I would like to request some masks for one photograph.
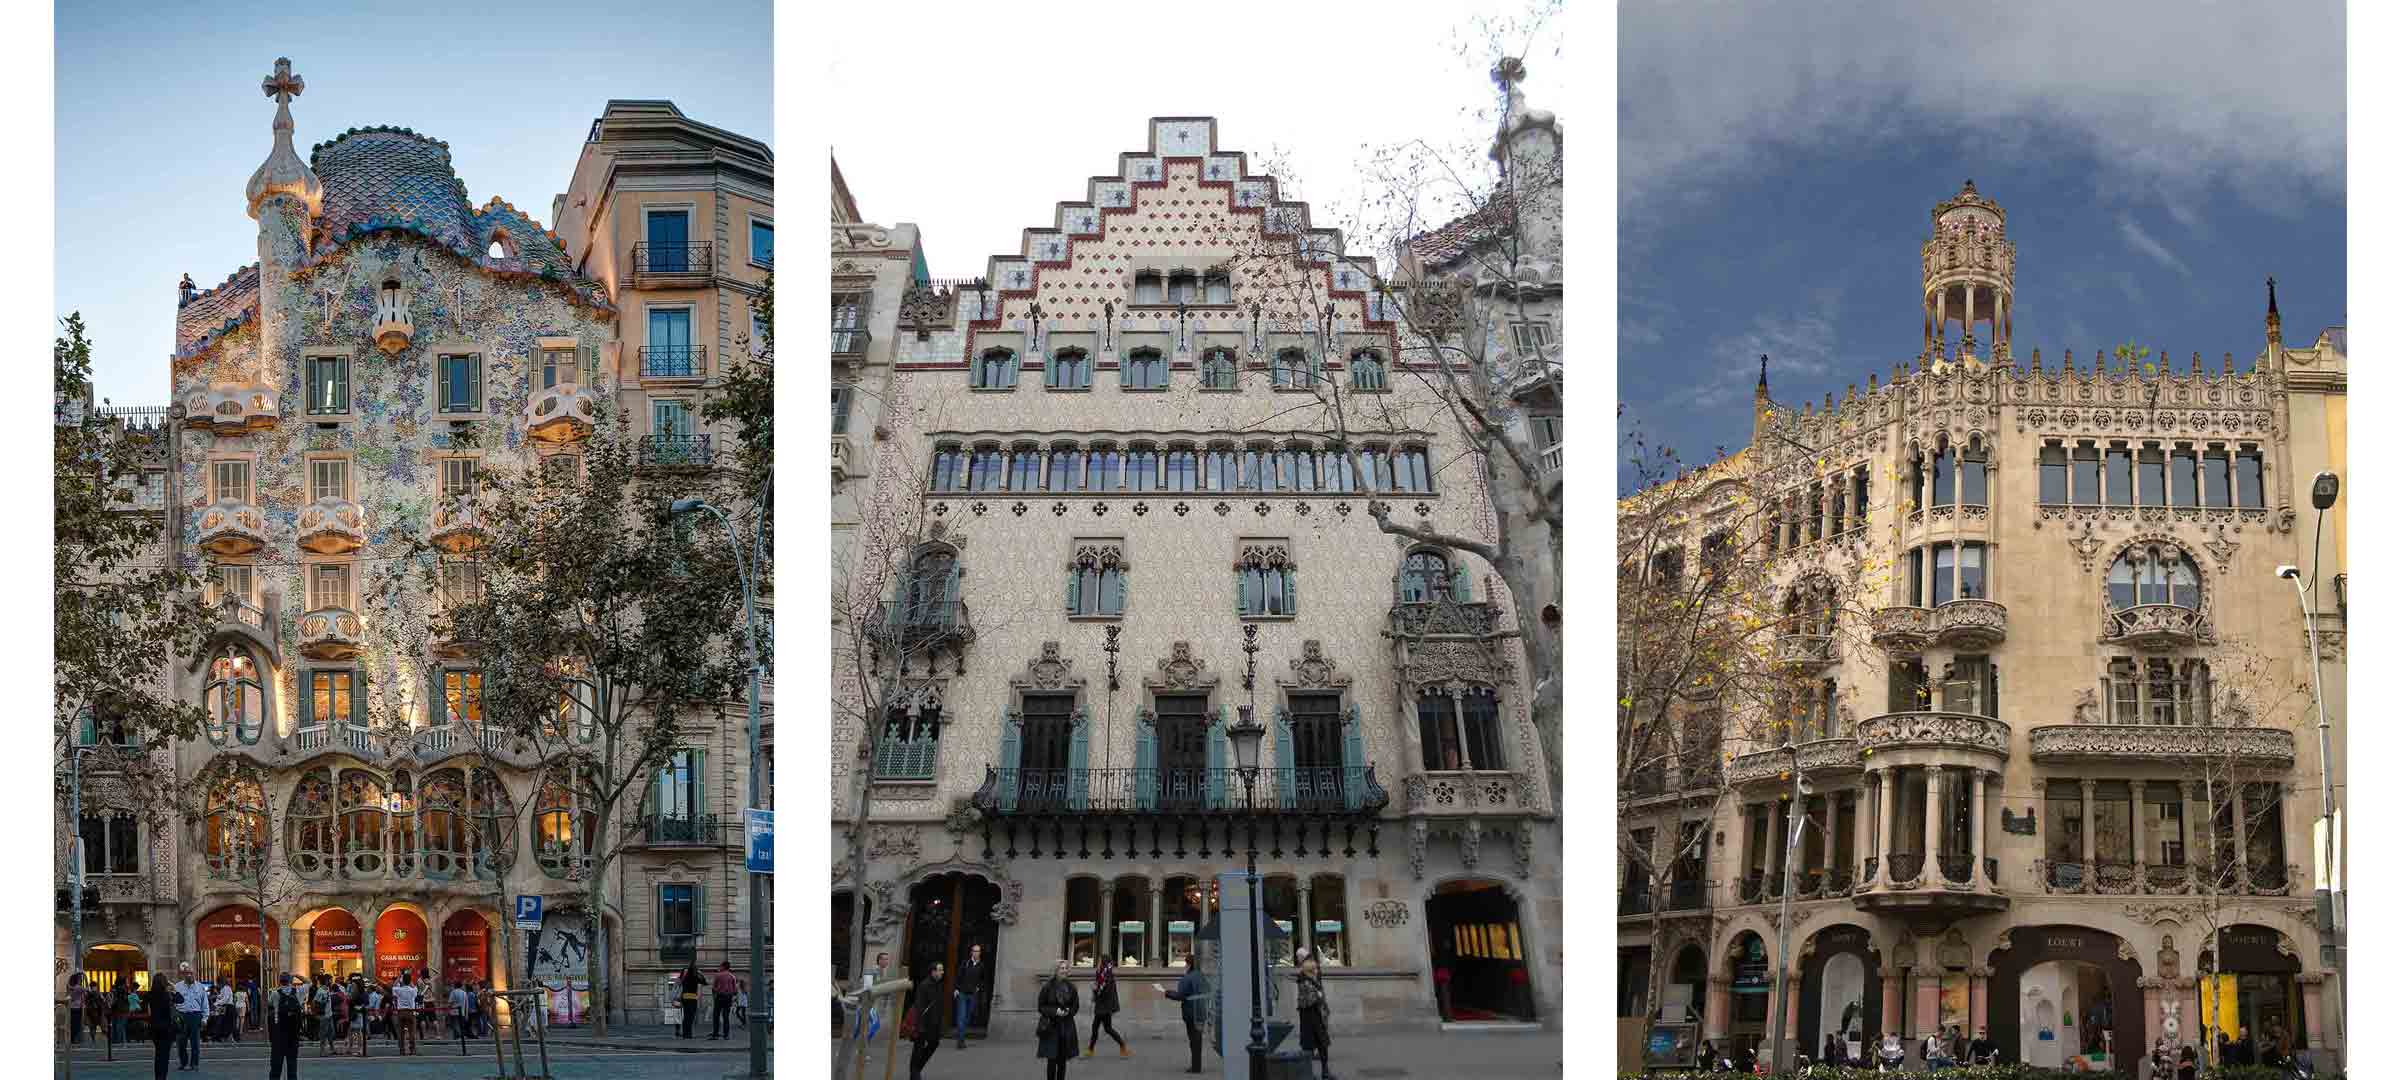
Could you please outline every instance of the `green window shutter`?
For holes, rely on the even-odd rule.
[[[88,706],[80,712],[77,733],[77,745],[94,745],[97,741],[97,730],[95,714]]]
[[[960,569],[954,562],[945,572],[942,598],[946,603],[954,604],[960,599]],[[955,618],[954,613],[946,617]]]
[[[1156,809],[1158,788],[1156,716],[1152,710],[1144,708],[1137,714],[1136,731],[1136,760],[1137,808],[1146,811]]]
[[[1275,709],[1275,719],[1267,736],[1275,755],[1273,762],[1279,807],[1288,808],[1295,805],[1296,770],[1297,758],[1292,716],[1288,706],[1280,705]]]
[[[692,774],[693,778],[692,806],[693,826],[695,830],[703,829],[710,816],[709,788],[707,766],[709,753],[705,750],[695,750],[693,754]],[[695,832],[695,838],[712,842],[715,837]]]
[[[1472,603],[1471,579],[1467,569],[1463,564],[1454,568],[1453,579],[1452,598],[1455,603]]]
[[[1071,568],[1067,573],[1065,605],[1066,612],[1071,615],[1078,613],[1080,571]]]
[[[1089,763],[1089,741],[1090,727],[1088,706],[1078,706],[1075,716],[1070,745],[1068,763],[1070,808],[1078,813],[1086,809],[1088,797]]]
[[[364,667],[353,669],[350,722],[355,726],[365,726],[367,722],[367,679]]]
[[[1360,708],[1354,703],[1349,709],[1343,733],[1343,788],[1346,810],[1360,810],[1363,800],[1365,761]]]
[[[587,386],[596,386],[598,382],[599,361],[600,355],[599,346],[594,344],[585,344],[580,346],[581,362],[581,384]]]
[[[479,353],[471,355],[469,365],[469,377],[470,381],[469,396],[470,409],[479,410],[483,407],[484,394],[482,357]]]
[[[1005,710],[1003,717],[999,764],[1001,775],[999,787],[1000,807],[1003,812],[1012,812],[1016,809],[1021,757],[1022,737],[1021,725],[1013,710]]]
[[[306,727],[314,725],[319,721],[315,711],[314,672],[303,668],[298,675],[301,719],[301,726]]]
[[[1045,387],[1055,388],[1059,386],[1057,357],[1053,356],[1045,362]]]
[[[1225,781],[1227,745],[1225,731],[1229,724],[1230,705],[1220,705],[1215,723],[1211,724],[1205,736],[1207,781],[1207,809],[1222,809],[1225,804]]]
[[[1296,616],[1296,569],[1287,567],[1282,573],[1283,613],[1288,616]]]
[[[1110,614],[1123,614],[1125,610],[1127,585],[1125,571],[1119,570],[1104,575],[1103,580],[1104,593],[1103,602],[1103,612]]]
[[[703,881],[696,884],[694,888],[693,913],[693,929],[696,934],[705,934],[708,920],[707,883]]]
[[[1248,616],[1252,614],[1248,586],[1248,581],[1251,571],[1238,568],[1235,572],[1236,598],[1236,611],[1238,616]]]

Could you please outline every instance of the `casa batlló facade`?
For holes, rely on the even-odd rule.
[[[1167,118],[977,279],[949,288],[924,279],[914,226],[870,227],[835,209],[836,411],[846,385],[877,411],[837,433],[837,502],[865,521],[839,533],[847,608],[878,624],[834,633],[863,643],[892,691],[871,756],[855,698],[837,699],[833,734],[836,957],[846,968],[852,904],[867,904],[866,945],[919,978],[938,960],[952,972],[981,943],[995,976],[969,1027],[998,1039],[1029,1036],[1038,981],[1062,958],[1085,980],[1099,954],[1119,959],[1126,1031],[1177,1032],[1179,1007],[1155,990],[1194,949],[1207,956],[1215,874],[1238,869],[1254,829],[1265,907],[1285,935],[1275,954],[1311,947],[1323,955],[1335,1028],[1430,1027],[1442,1021],[1558,1024],[1561,988],[1559,839],[1504,589],[1484,565],[1380,533],[1365,508],[1383,499],[1400,519],[1488,538],[1488,499],[1458,437],[1405,361],[1399,327],[1371,269],[1221,142],[1214,119]],[[1322,323],[1259,275],[1244,253],[1305,237],[1323,254],[1301,271],[1332,316]],[[1336,452],[1310,385],[1322,382],[1394,419],[1351,431],[1370,476]],[[1247,708],[1269,729],[1254,790],[1245,790],[1225,734]],[[865,881],[854,880],[846,857],[860,782],[871,785]],[[888,545],[894,505],[918,508],[901,552]],[[861,569],[880,557],[898,569],[886,582]]]
[[[1752,445],[1666,494],[1692,515],[1690,551],[1735,519],[1759,530],[1780,596],[1862,590],[1852,607],[1795,621],[1776,642],[1776,657],[1823,689],[1797,711],[1796,762],[1811,787],[1792,803],[1793,748],[1726,744],[1721,775],[1687,779],[1628,805],[1621,827],[1653,840],[1663,867],[1675,838],[1704,830],[1704,856],[1682,862],[1658,912],[1634,882],[1620,900],[1620,1064],[1638,1069],[1648,1026],[1690,1012],[1721,1050],[1767,1043],[1777,967],[1793,980],[1786,1019],[1790,1051],[1816,1056],[1832,1033],[1856,1051],[1891,1031],[1914,1043],[1939,1025],[1990,1036],[2004,1059],[2056,1067],[2078,1057],[2125,1070],[2164,1034],[2198,1042],[2205,970],[2234,984],[2225,1025],[2320,1052],[2336,1042],[2337,989],[2320,963],[2310,853],[2324,775],[2342,784],[2343,649],[2340,517],[2330,520],[2317,621],[2334,760],[2322,762],[2307,696],[2308,629],[2281,565],[2311,566],[2310,477],[2344,468],[2346,342],[2337,326],[2303,347],[2286,345],[2270,281],[2264,346],[2250,362],[2072,360],[2049,367],[2013,347],[2014,255],[2001,208],[1970,185],[1937,207],[1923,252],[1925,352],[1880,384],[1796,408],[1771,400],[1762,368]],[[1808,822],[1795,855],[1789,956],[1778,955],[1787,828],[1798,813]],[[2225,647],[2240,643],[2266,660],[2255,686],[2234,686]],[[2276,693],[2303,687],[2281,710],[2247,720]],[[1868,626],[1827,627],[1854,607]]]

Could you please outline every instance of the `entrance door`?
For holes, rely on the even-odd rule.
[[[982,945],[987,973],[998,971],[997,924],[991,913],[1000,901],[999,887],[981,877],[963,873],[947,873],[930,878],[911,889],[911,916],[904,950],[910,979],[922,978],[936,962],[943,964],[946,976],[937,987],[912,987],[908,999],[913,1003],[921,991],[935,990],[945,1002],[958,988],[959,967],[975,945]],[[987,1032],[991,1004],[988,984],[978,996],[974,1010],[967,1023],[967,1033],[980,1036]]]
[[[1496,883],[1469,881],[1444,884],[1427,903],[1427,923],[1437,967],[1448,972],[1445,979],[1437,970],[1437,986],[1447,983],[1449,1020],[1464,1022],[1515,1022],[1536,1020],[1516,902]]]

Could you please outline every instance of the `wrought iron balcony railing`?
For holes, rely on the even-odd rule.
[[[1948,881],[1964,884],[1972,881],[1974,856],[1963,854],[1942,854],[1938,859],[1943,878]]]
[[[1238,770],[1227,768],[1105,768],[1063,769],[987,768],[987,778],[973,799],[986,816],[1088,814],[1374,815],[1389,803],[1388,793],[1378,784],[1372,765],[1311,768],[1261,768],[1253,784],[1245,785]]]
[[[1619,916],[1635,916],[1649,914],[1653,908],[1651,895],[1647,891],[1638,889],[1620,893]]]
[[[710,436],[705,434],[685,435],[654,435],[643,436],[638,447],[638,462],[641,466],[664,468],[697,468],[709,466],[712,460]]]
[[[862,327],[831,330],[831,350],[833,359],[863,359],[872,343],[872,333]]]
[[[641,832],[645,842],[654,845],[682,844],[697,845],[722,845],[726,843],[724,825],[714,813],[697,815],[661,816],[646,818],[641,822]]]
[[[1919,879],[1924,863],[1923,853],[1894,853],[1891,855],[1890,876],[1894,882],[1910,882]]]
[[[1667,909],[1671,911],[1695,910],[1701,907],[1705,897],[1705,882],[1695,878],[1673,880],[1669,886]]]
[[[634,245],[631,262],[633,272],[637,277],[646,275],[707,274],[714,269],[712,242],[654,243],[645,241]]]
[[[642,375],[647,378],[696,378],[705,374],[707,363],[707,347],[703,345],[685,345],[667,346],[645,345],[638,349]]]
[[[935,638],[962,632],[967,622],[967,611],[963,601],[902,600],[882,602],[879,628],[885,635],[909,638]]]

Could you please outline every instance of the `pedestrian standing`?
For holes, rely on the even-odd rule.
[[[1320,961],[1316,956],[1304,956],[1296,974],[1297,986],[1296,995],[1302,1047],[1304,1052],[1313,1051],[1317,1058],[1321,1076],[1330,1080],[1328,1017],[1329,1010],[1324,996]]]
[[[1209,990],[1206,980],[1197,970],[1195,957],[1190,952],[1183,955],[1184,973],[1172,989],[1160,984],[1160,988],[1166,997],[1181,1003],[1181,1015],[1189,1045],[1191,1066],[1185,1071],[1196,1074],[1202,1072],[1202,1025],[1205,1020],[1203,1009]]]
[[[1111,956],[1102,955],[1095,970],[1093,999],[1094,1013],[1087,1054],[1094,1054],[1100,1033],[1105,1030],[1120,1048],[1120,1058],[1131,1057],[1129,1046],[1113,1026],[1113,1015],[1119,1011],[1117,982],[1115,975],[1115,959]]]
[[[945,972],[944,965],[937,960],[917,985],[922,991],[912,1017],[912,1043],[909,1080],[923,1080],[922,1070],[938,1050],[942,1037],[941,1023],[948,1008],[940,992]]]
[[[975,1014],[977,998],[989,976],[988,966],[984,961],[982,944],[973,944],[970,949],[970,955],[958,973],[955,997],[954,1032],[957,1048],[963,1050],[966,1045],[966,1032]]]
[[[149,981],[147,1024],[154,1049],[154,1080],[166,1080],[170,1048],[176,1046],[180,1038],[179,1000],[177,995],[165,991],[170,985],[166,972],[152,972]]]
[[[353,1041],[353,1053],[363,1059],[367,1056],[372,1031],[381,1013],[383,998],[380,988],[362,979],[354,982],[351,1010],[353,1014],[351,1025]]]
[[[476,1002],[476,1013],[477,1037],[489,1032],[496,1038],[497,1022],[496,995],[489,981],[483,980],[478,983]]]
[[[418,988],[411,973],[403,971],[393,991],[394,1028],[399,1046],[398,1053],[404,1056],[417,1054],[418,1041]]]
[[[1037,1056],[1046,1061],[1046,1080],[1065,1080],[1067,1062],[1077,1055],[1077,1028],[1074,1017],[1080,1010],[1080,996],[1067,977],[1069,963],[1063,959],[1056,963],[1052,978],[1039,994],[1037,1001],[1040,1017],[1037,1033]]]
[[[178,1051],[182,1071],[197,1071],[200,1059],[201,1028],[208,1008],[207,988],[195,978],[191,965],[187,963],[178,967],[178,980],[175,984]]]
[[[712,1040],[725,1038],[731,1035],[731,1019],[734,995],[739,990],[738,981],[731,969],[730,960],[725,960],[712,980]]]
[[[734,1006],[736,1023],[746,1029],[749,998],[746,980],[740,980],[737,984]]]
[[[451,1027],[452,1037],[463,1041],[473,1035],[472,995],[468,991],[466,982],[453,983],[449,992],[448,1001],[451,1013]]]
[[[269,1041],[271,1062],[269,1080],[282,1080],[288,1062],[290,1080],[299,1080],[298,1055],[303,1002],[295,985],[296,977],[287,973],[278,978],[278,986],[269,996],[266,1006],[265,1022]]]
[[[128,1018],[132,1007],[131,974],[126,972],[120,979],[119,984],[108,993],[109,1021],[112,1043],[123,1043],[127,1041]]]
[[[227,1026],[232,1041],[238,1042],[242,1040],[242,1033],[246,1023],[246,995],[238,984],[228,983],[223,987],[224,1009]]]
[[[80,971],[69,975],[66,986],[67,1009],[70,1034],[70,1045],[81,1043],[86,999],[85,977]]]
[[[695,966],[688,964],[677,979],[677,991],[679,996],[680,1014],[678,1037],[691,1040],[696,1022],[700,988],[703,982]]]

